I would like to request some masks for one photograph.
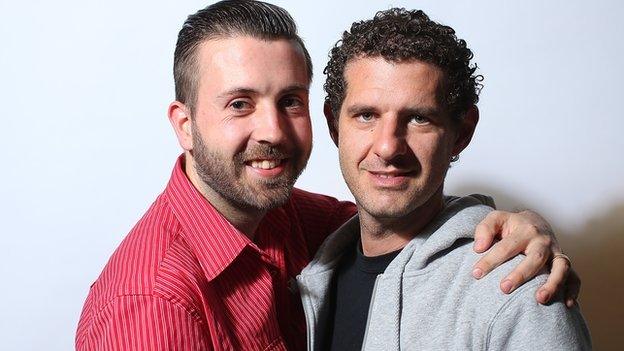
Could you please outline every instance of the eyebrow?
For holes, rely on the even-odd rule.
[[[437,108],[427,107],[423,107],[425,108],[407,108],[403,110],[401,110],[401,114],[408,115],[417,115],[427,117],[433,117],[438,116],[441,114],[441,110]]]
[[[426,107],[422,108],[416,107],[414,108],[406,108],[401,110],[400,113],[402,115],[410,115],[433,116],[438,116],[441,112],[439,109]],[[351,115],[365,112],[374,111],[378,109],[370,105],[362,104],[355,104],[347,107],[346,112]]]
[[[362,113],[368,111],[372,111],[377,110],[373,107],[368,105],[359,104],[355,104],[347,107],[346,111],[349,115]]]
[[[259,91],[255,89],[247,87],[237,87],[226,91],[222,93],[217,96],[218,99],[228,98],[237,95],[255,95],[259,94]],[[294,84],[287,87],[281,90],[279,94],[280,95],[297,92],[309,92],[309,88],[307,86],[303,85]]]
[[[218,95],[217,98],[220,99],[231,97],[237,95],[244,95],[257,94],[257,92],[255,89],[243,87],[238,87],[226,91]]]
[[[289,86],[284,89],[281,90],[280,95],[289,94],[287,93],[303,92],[308,93],[309,91],[309,87],[305,85],[294,84],[294,85]]]

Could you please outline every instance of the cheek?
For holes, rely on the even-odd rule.
[[[298,118],[293,120],[292,127],[293,133],[296,137],[297,143],[306,149],[311,149],[312,143],[312,130],[311,123],[309,118]]]
[[[429,134],[425,135],[421,135],[409,145],[416,155],[420,163],[424,165],[428,164],[437,167],[444,164],[450,157],[450,153],[451,149],[449,144],[443,135],[433,134]]]
[[[228,151],[231,153],[239,152],[245,149],[250,136],[250,129],[247,122],[246,124],[244,120],[239,120],[238,122],[228,123],[220,124],[222,123],[215,123],[209,126],[207,135],[208,137],[204,139],[207,144],[213,145],[224,151]]]
[[[370,148],[366,136],[352,130],[348,132],[339,133],[338,141],[339,153],[342,168],[349,167],[358,167],[359,163],[367,157],[368,151]]]

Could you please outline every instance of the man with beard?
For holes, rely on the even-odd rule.
[[[306,329],[301,304],[293,279],[310,260],[326,236],[355,214],[355,205],[293,188],[295,181],[304,168],[311,151],[312,137],[308,106],[308,91],[312,74],[312,64],[291,17],[280,7],[253,1],[223,1],[203,9],[188,18],[179,34],[174,57],[176,100],[169,107],[168,116],[184,152],[176,163],[167,187],[120,245],[90,290],[78,326],[76,345],[77,350],[263,350],[304,349]],[[560,251],[549,234],[548,225],[535,215],[498,212],[485,222],[480,234],[486,250],[499,228],[511,228],[513,239],[503,241],[478,266],[483,273],[524,249],[529,257],[509,279],[517,287],[543,266],[547,256]],[[569,270],[566,264],[553,266],[552,280],[541,289],[549,294],[555,291]]]
[[[358,214],[325,241],[315,258],[298,278],[308,325],[308,348],[312,350],[582,350],[591,348],[589,333],[578,308],[567,309],[561,298],[546,306],[538,305],[531,297],[546,277],[542,274],[510,294],[502,294],[495,288],[520,259],[514,258],[480,280],[469,278],[476,257],[471,236],[478,223],[492,211],[478,195],[460,198],[443,196],[444,180],[450,164],[469,144],[479,118],[477,103],[481,77],[475,74],[476,66],[470,63],[473,56],[465,41],[457,38],[453,29],[430,20],[423,12],[395,8],[377,13],[373,19],[354,23],[333,48],[327,68],[325,113],[332,138],[338,147],[342,174],[357,203]]]

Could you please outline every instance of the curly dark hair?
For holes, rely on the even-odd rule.
[[[393,8],[388,10],[377,12],[373,19],[353,23],[349,31],[345,31],[340,39],[332,49],[329,55],[329,61],[324,71],[327,76],[324,88],[327,94],[324,101],[330,105],[336,124],[340,109],[345,97],[346,85],[344,71],[348,61],[361,57],[381,57],[392,62],[401,62],[417,60],[433,64],[442,69],[446,78],[443,102],[453,118],[461,118],[470,107],[478,102],[478,95],[482,87],[483,76],[474,74],[477,68],[476,64],[470,64],[473,54],[466,44],[465,40],[457,38],[452,28],[432,21],[422,10],[407,10],[403,8]]]

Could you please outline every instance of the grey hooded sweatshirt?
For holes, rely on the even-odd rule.
[[[476,195],[459,198],[447,198],[445,209],[418,235],[409,243],[377,278],[371,300],[363,346],[364,350],[591,350],[589,332],[578,308],[567,309],[561,299],[546,306],[536,303],[534,296],[537,287],[545,282],[547,276],[543,273],[508,295],[501,293],[499,283],[523,258],[517,257],[500,266],[479,281],[471,276],[472,267],[479,257],[472,249],[473,235],[476,225],[493,209],[481,203],[492,203],[491,199]],[[322,344],[317,326],[325,326],[329,317],[326,310],[332,279],[343,252],[359,238],[359,220],[356,216],[327,238],[314,259],[297,278],[307,322],[308,350],[319,350]]]

